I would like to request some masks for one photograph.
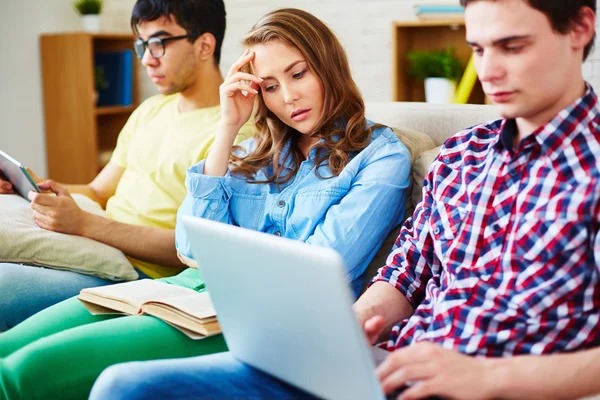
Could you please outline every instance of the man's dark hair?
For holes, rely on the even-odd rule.
[[[550,21],[552,28],[559,33],[566,34],[570,30],[572,22],[576,21],[580,9],[585,6],[589,7],[596,13],[596,0],[526,0],[532,7],[545,14]],[[594,45],[595,35],[584,49],[584,60],[586,60]],[[465,7],[470,3],[477,1],[486,1],[484,0],[460,0],[460,4]]]
[[[216,39],[214,54],[215,63],[219,65],[221,54],[221,48],[224,37],[226,24],[226,15],[225,6],[223,0],[138,0],[135,4],[132,12],[131,21],[131,27],[134,34],[139,35],[138,27],[141,23],[149,21],[154,21],[162,17],[165,17],[172,20],[186,30],[188,34],[195,34],[211,33]],[[198,37],[193,37],[187,40],[193,43]]]

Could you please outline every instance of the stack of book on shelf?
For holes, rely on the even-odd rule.
[[[94,62],[96,82],[96,88],[99,94],[97,106],[129,106],[133,104],[133,69],[134,67],[132,50],[122,50],[124,51],[96,52],[94,55]]]
[[[459,0],[413,0],[414,11],[417,16],[422,19],[460,19],[464,18],[464,8],[459,4]]]
[[[144,279],[140,280],[100,287],[84,289],[80,292],[78,298],[90,312],[95,315],[103,314],[150,315],[160,319],[178,329],[192,339],[201,339],[221,333],[221,331],[211,299],[207,292],[200,293],[190,289],[155,280]]]

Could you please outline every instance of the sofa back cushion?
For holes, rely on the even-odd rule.
[[[412,167],[411,175],[414,182],[414,187],[411,193],[412,197],[412,202],[416,208],[422,197],[422,189],[424,180],[431,165],[441,150],[441,146],[438,146],[423,152],[413,164]]]
[[[405,218],[407,218],[413,214],[415,204],[413,200],[417,194],[420,196],[421,188],[421,181],[415,180],[414,174],[415,168],[414,169],[415,163],[423,153],[435,147],[434,141],[424,133],[406,128],[399,128],[391,127],[401,141],[408,148],[411,158],[411,167],[410,184],[408,189],[408,193],[405,206]]]
[[[441,145],[449,138],[461,130],[474,125],[499,118],[498,110],[495,106],[489,105],[463,104],[437,104],[413,102],[366,102],[366,115],[370,120],[393,127],[402,127],[426,133],[435,143],[435,147]]]

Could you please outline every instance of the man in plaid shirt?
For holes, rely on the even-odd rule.
[[[467,41],[473,49],[476,68],[484,90],[505,119],[465,129],[446,142],[424,181],[423,198],[413,217],[406,222],[386,263],[354,307],[371,342],[384,339],[387,350],[395,350],[377,370],[386,394],[411,382],[417,382],[402,393],[402,398],[419,398],[435,395],[453,398],[539,397],[543,398],[576,397],[600,391],[600,350],[590,350],[570,355],[531,356],[593,348],[600,344],[600,112],[598,100],[591,86],[585,83],[580,69],[594,42],[596,0],[460,0],[465,7]]]

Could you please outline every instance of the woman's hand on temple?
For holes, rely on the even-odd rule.
[[[230,69],[224,82],[220,87],[221,119],[221,123],[225,126],[231,128],[230,131],[237,133],[244,123],[248,121],[251,115],[255,98],[258,93],[259,85],[262,81],[262,79],[248,73],[241,72],[242,68],[254,59],[254,53],[246,50],[242,56],[234,63]]]

